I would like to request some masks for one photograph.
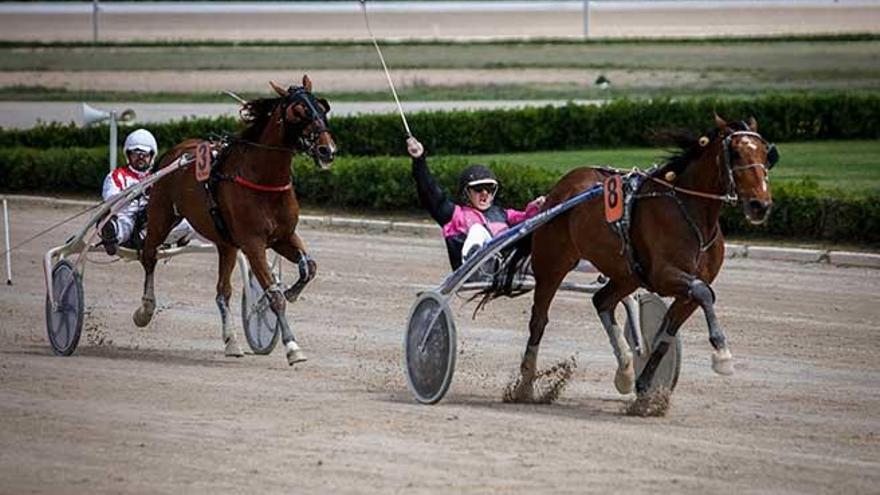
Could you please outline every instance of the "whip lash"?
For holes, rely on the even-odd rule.
[[[412,135],[404,112],[400,102],[386,63],[383,55],[371,28],[369,18],[366,7],[366,0],[359,0],[365,20],[366,27],[380,60],[389,85],[403,123],[407,137],[412,137]]]

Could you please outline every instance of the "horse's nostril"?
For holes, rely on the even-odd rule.
[[[323,145],[321,145],[317,147],[317,151],[320,156],[327,158],[331,157],[333,155],[332,150],[329,146]]]

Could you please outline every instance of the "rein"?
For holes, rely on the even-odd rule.
[[[648,175],[640,171],[638,172],[651,180],[668,188],[672,191],[688,195],[719,201],[730,204],[734,204],[739,198],[735,195],[726,194],[724,195],[715,194],[678,187],[667,181]]]
[[[723,143],[724,166],[728,174],[727,188],[728,190],[726,194],[722,194],[710,193],[676,186],[670,182],[644,173],[638,170],[638,173],[648,178],[654,182],[664,186],[675,192],[681,193],[687,195],[718,201],[728,204],[734,204],[740,199],[735,191],[736,183],[733,173],[736,171],[762,167],[765,171],[769,169],[768,165],[763,163],[754,163],[743,165],[731,165],[731,155],[730,144],[733,138],[737,136],[751,136],[759,139],[769,147],[772,146],[761,135],[756,132],[748,131],[736,131],[725,137]]]

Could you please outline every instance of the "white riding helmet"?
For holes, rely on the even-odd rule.
[[[156,159],[158,149],[157,142],[154,136],[147,130],[142,128],[134,131],[127,136],[123,148],[127,160],[129,151],[136,150],[145,151],[151,153],[150,167]]]

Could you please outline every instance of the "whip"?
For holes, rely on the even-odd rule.
[[[405,115],[397,94],[395,87],[393,83],[383,55],[371,28],[369,18],[366,7],[366,0],[359,0],[363,13],[367,29],[380,60],[390,88],[395,101],[407,135],[407,137],[412,137],[412,135]]]

